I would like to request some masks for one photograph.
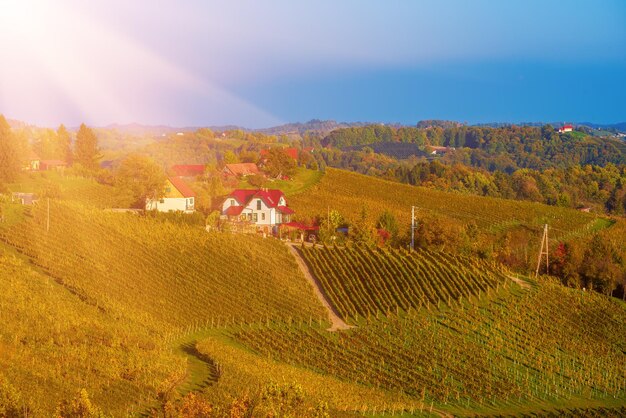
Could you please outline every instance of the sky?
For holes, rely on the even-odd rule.
[[[284,123],[320,119],[413,124],[422,119],[447,119],[470,123],[552,121],[609,123],[626,122],[626,2],[622,0],[557,1],[553,0],[380,0],[255,1],[169,0],[0,0],[0,114],[41,126],[124,123],[160,124],[174,126],[236,125],[255,129]]]

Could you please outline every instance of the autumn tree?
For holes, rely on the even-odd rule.
[[[276,178],[283,176],[290,176],[294,174],[296,167],[296,161],[292,158],[280,147],[275,147],[268,150],[264,167],[265,172],[271,177]]]
[[[115,179],[115,183],[117,187],[126,192],[133,198],[133,207],[144,208],[147,199],[156,199],[162,196],[165,184],[166,177],[162,169],[149,157],[133,154],[124,159],[117,171]]]
[[[380,216],[377,223],[377,227],[384,230],[388,232],[390,236],[389,240],[391,245],[397,242],[399,233],[399,227],[397,221],[395,217],[391,211],[386,210]]]
[[[11,182],[15,180],[20,170],[20,157],[16,139],[8,123],[2,114],[0,117],[0,184]]]
[[[75,151],[76,162],[80,163],[85,169],[92,171],[98,169],[98,161],[101,157],[96,136],[92,129],[83,124],[82,123],[76,136]]]

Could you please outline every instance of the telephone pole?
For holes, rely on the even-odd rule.
[[[411,240],[410,249],[412,253],[414,250],[414,236],[415,236],[414,232],[416,228],[415,219],[415,206],[412,206],[411,225]]]
[[[47,198],[47,217],[46,228],[46,232],[49,232],[50,226],[50,198]]]
[[[545,255],[546,263],[546,273],[549,273],[549,252],[548,229],[548,224],[545,224],[541,243],[541,247],[538,259],[535,277],[539,275],[540,266],[544,254]],[[545,251],[543,250],[545,246]]]

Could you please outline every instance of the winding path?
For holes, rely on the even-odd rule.
[[[333,331],[349,329],[354,327],[347,324],[339,317],[338,313],[330,303],[323,290],[318,280],[316,279],[306,263],[298,251],[295,244],[291,243],[287,243],[289,250],[295,258],[298,265],[305,277],[311,284],[317,297],[328,312],[329,317],[332,325],[327,331]]]

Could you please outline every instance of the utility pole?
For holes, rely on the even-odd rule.
[[[46,228],[46,232],[49,232],[50,224],[50,198],[47,198],[47,217]]]
[[[549,273],[549,252],[548,229],[548,224],[545,224],[541,243],[541,247],[538,259],[537,265],[536,272],[535,276],[537,277],[539,273],[541,263],[543,255],[545,254],[546,262],[546,273]],[[545,251],[543,250],[545,246]]]
[[[411,240],[410,249],[412,253],[414,250],[414,236],[415,236],[414,232],[416,228],[415,219],[415,206],[412,206],[411,225]]]

